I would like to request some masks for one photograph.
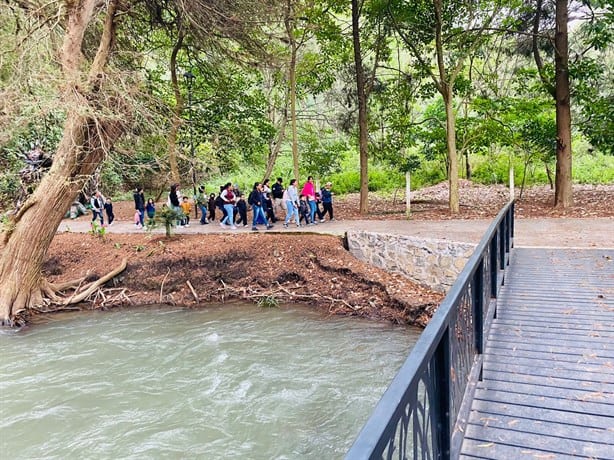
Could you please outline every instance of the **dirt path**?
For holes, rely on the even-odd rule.
[[[273,229],[266,231],[261,225],[259,233],[279,233],[290,234],[297,233],[343,235],[349,230],[401,234],[425,238],[442,239],[461,242],[478,243],[493,219],[462,219],[455,220],[338,220],[301,228],[291,227],[286,229],[278,223]],[[527,246],[536,247],[593,247],[614,248],[614,218],[559,218],[515,219],[515,245],[519,247]],[[205,225],[197,223],[189,227],[177,228],[173,232],[177,235],[188,234],[219,234],[224,235],[254,233],[247,227],[235,230],[223,229],[216,223]],[[68,232],[87,233],[90,229],[89,217],[84,216],[76,220],[64,220],[58,229],[60,233]],[[105,230],[112,234],[147,234],[145,230],[137,229],[131,222],[117,221]],[[152,230],[153,234],[163,234],[164,230],[160,228]]]

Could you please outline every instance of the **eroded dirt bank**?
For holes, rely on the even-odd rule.
[[[361,262],[346,251],[340,238],[326,235],[243,234],[237,235],[177,235],[170,239],[146,234],[108,234],[104,239],[88,234],[65,233],[56,235],[43,270],[52,282],[62,282],[83,276],[91,280],[98,279],[128,257],[127,269],[93,295],[81,308],[110,308],[121,305],[138,305],[162,303],[192,307],[209,303],[230,303],[237,300],[247,300],[256,303],[265,299],[285,303],[302,302],[332,314],[355,315],[424,327],[442,299],[442,295],[419,286],[400,275],[391,274]]]

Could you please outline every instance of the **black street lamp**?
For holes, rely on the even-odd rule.
[[[192,173],[193,189],[194,197],[196,197],[196,184],[195,161],[195,152],[193,136],[193,122],[192,93],[193,83],[195,78],[194,74],[188,70],[183,75],[187,87],[188,95],[188,105],[189,129],[190,151],[190,158]],[[198,206],[194,206],[195,212],[195,218],[198,218]]]

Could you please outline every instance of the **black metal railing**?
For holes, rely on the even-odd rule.
[[[481,378],[484,341],[496,312],[496,298],[499,287],[503,284],[505,271],[513,244],[514,224],[514,202],[510,201],[499,213],[488,229],[396,376],[384,394],[346,456],[346,460],[369,459],[448,459],[457,457],[476,382]]]

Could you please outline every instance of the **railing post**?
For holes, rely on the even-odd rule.
[[[510,246],[513,247],[513,240],[514,236],[515,228],[514,229],[515,223],[514,215],[515,209],[515,202],[512,202],[508,211],[510,216],[511,225],[510,226],[510,232],[511,230],[510,237]]]
[[[498,282],[498,255],[497,251],[498,247],[498,241],[500,237],[500,232],[498,228],[489,244],[489,253],[490,261],[489,259],[490,282],[490,298],[497,298]]]
[[[505,220],[506,222],[505,243],[505,251],[506,255],[508,255],[510,251],[511,230],[512,220],[509,210],[507,211]],[[507,263],[502,267],[503,269],[507,264]],[[509,263],[509,258],[507,258],[507,259]]]
[[[508,217],[507,212],[499,225],[498,232],[500,237],[498,238],[499,268],[500,270],[504,270],[506,265],[505,257],[506,253],[507,226],[507,221]]]
[[[436,381],[437,388],[435,392],[437,404],[436,413],[436,425],[438,428],[439,450],[435,458],[439,460],[450,460],[450,439],[453,427],[451,426],[452,422],[450,419],[450,405],[452,388],[450,362],[450,342],[449,338],[450,330],[448,326],[435,352],[434,356],[437,376]]]
[[[474,328],[475,347],[478,355],[483,353],[483,332],[484,323],[483,319],[484,301],[484,259],[482,258],[473,276],[472,285],[473,324]]]

